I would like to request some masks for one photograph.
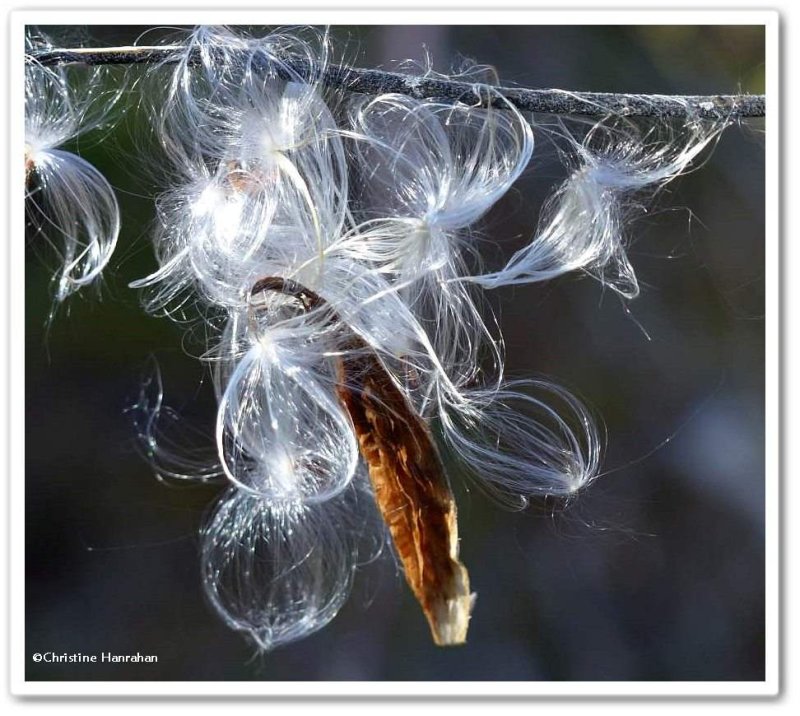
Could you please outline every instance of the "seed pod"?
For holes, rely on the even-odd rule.
[[[470,593],[468,571],[458,559],[458,541],[456,507],[438,451],[428,428],[393,381],[374,351],[351,332],[338,360],[338,380],[337,391],[353,422],[362,455],[367,465],[378,506],[390,532],[407,580],[428,621],[435,643],[439,645],[457,645],[465,642],[474,595]],[[298,299],[306,310],[324,307],[326,303],[317,294],[291,281],[279,277],[260,280],[253,288],[252,295],[265,290],[277,291]],[[340,321],[333,313],[332,320]]]

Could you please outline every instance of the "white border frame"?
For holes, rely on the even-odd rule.
[[[779,17],[776,11],[602,11],[592,10],[538,11],[460,10],[456,18],[459,25],[539,24],[622,25],[672,24],[677,25],[764,25],[766,33],[766,230],[765,323],[766,357],[766,541],[766,679],[762,682],[535,682],[500,681],[482,682],[293,682],[166,681],[146,682],[25,681],[24,607],[25,571],[24,491],[25,457],[24,421],[9,419],[10,575],[10,690],[13,695],[58,696],[275,696],[477,696],[492,697],[553,696],[585,697],[632,696],[773,696],[779,694],[779,586],[780,549],[779,470],[779,347],[780,331],[778,139],[779,133]],[[133,24],[153,25],[232,24],[408,24],[454,24],[453,10],[345,10],[297,8],[266,11],[223,11],[202,9],[193,11],[24,10],[11,13],[9,42],[10,104],[10,137],[8,180],[12,198],[22,174],[14,169],[23,165],[24,129],[24,26],[30,24],[70,25]],[[24,242],[10,239],[9,336],[24,336]],[[25,341],[10,341],[9,417],[24,415]],[[24,236],[24,202],[9,200],[10,237]]]

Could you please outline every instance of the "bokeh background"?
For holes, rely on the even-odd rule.
[[[354,594],[338,617],[322,633],[263,657],[224,626],[204,600],[199,576],[197,530],[217,490],[212,487],[173,488],[157,481],[137,451],[129,412],[149,356],[159,359],[168,402],[200,427],[213,424],[213,393],[200,363],[188,355],[179,326],[145,315],[129,282],[150,272],[155,265],[149,240],[158,181],[141,179],[136,88],[122,101],[131,107],[116,131],[78,147],[116,186],[122,208],[123,231],[101,297],[78,295],[48,323],[52,295],[46,251],[30,242],[26,270],[26,652],[156,653],[157,665],[26,664],[28,680],[272,680],[760,680],[764,678],[764,125],[758,120],[728,129],[704,167],[672,184],[654,212],[634,225],[631,257],[643,286],[642,297],[626,306],[591,279],[578,277],[502,292],[493,298],[506,337],[509,374],[543,373],[573,388],[603,417],[607,431],[606,474],[567,511],[541,503],[522,513],[509,513],[455,476],[463,554],[478,596],[467,646],[446,651],[433,646],[423,617],[391,558],[366,566],[358,573]],[[462,55],[496,67],[504,84],[600,91],[698,94],[764,90],[764,33],[761,27],[378,26],[334,28],[338,48],[349,60],[366,67],[431,56],[434,68],[445,72]],[[542,142],[525,176],[484,222],[483,233],[507,253],[532,234],[541,203],[564,173]],[[84,34],[97,45],[157,42],[168,31],[123,26],[86,28]]]

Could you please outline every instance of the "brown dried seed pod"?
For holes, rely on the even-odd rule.
[[[439,645],[457,645],[465,642],[474,595],[470,593],[468,572],[458,558],[458,536],[455,504],[438,451],[428,428],[396,385],[373,350],[351,331],[337,366],[338,376],[337,391],[353,422],[362,455],[367,465],[378,506],[390,532],[408,582],[428,621],[435,643]],[[276,276],[259,281],[253,288],[252,295],[265,290],[277,291],[294,297],[308,310],[324,306],[325,302],[315,293],[294,282]],[[333,313],[332,319],[342,323]]]

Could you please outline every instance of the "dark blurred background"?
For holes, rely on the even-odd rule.
[[[419,607],[389,558],[363,568],[357,576],[355,592],[339,616],[322,632],[261,658],[205,604],[199,576],[197,530],[217,490],[210,487],[171,487],[158,482],[137,452],[129,413],[148,356],[158,357],[168,401],[196,425],[212,425],[215,401],[201,365],[182,348],[183,330],[166,320],[146,316],[128,282],[149,273],[155,265],[149,240],[157,182],[138,178],[136,89],[132,89],[130,113],[115,132],[80,149],[117,187],[124,228],[99,301],[89,293],[76,296],[48,323],[52,294],[45,250],[30,244],[27,263],[26,370],[26,652],[156,653],[157,665],[27,664],[27,679],[212,680],[216,679],[513,680],[760,680],[764,678],[764,181],[763,122],[728,128],[705,167],[673,183],[654,213],[634,224],[631,256],[644,292],[627,307],[589,278],[569,277],[544,285],[507,290],[493,299],[501,317],[511,375],[542,373],[576,390],[604,419],[608,437],[604,476],[567,511],[537,504],[525,513],[509,513],[453,476],[458,492],[462,555],[478,597],[467,646],[446,651],[433,646]],[[761,27],[489,27],[335,27],[334,36],[345,57],[364,67],[432,56],[434,69],[445,71],[462,55],[496,67],[504,84],[598,91],[695,94],[764,91],[764,33]],[[564,173],[542,141],[525,176],[484,222],[483,235],[508,252],[532,234],[540,205]],[[87,28],[90,43],[131,44],[147,27]],[[157,41],[164,29],[141,35],[142,45]]]

